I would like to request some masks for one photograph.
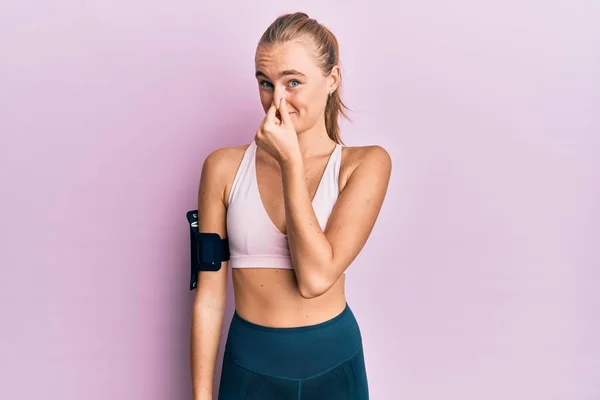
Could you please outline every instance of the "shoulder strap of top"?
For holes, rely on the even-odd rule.
[[[254,162],[256,146],[256,142],[252,141],[245,151],[242,159],[234,177],[231,188],[229,198],[229,202],[230,204],[237,191],[240,185],[248,185],[250,176],[247,175],[252,172],[252,168],[250,168]]]
[[[335,152],[334,154],[335,158],[334,163],[334,180],[338,193],[339,191],[339,177],[341,165],[342,151],[342,145],[338,143],[336,146]]]

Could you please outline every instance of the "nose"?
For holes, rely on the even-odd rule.
[[[285,87],[281,86],[276,86],[274,89],[273,96],[274,96],[272,101],[275,105],[279,105],[280,100],[282,97],[286,98],[286,102],[287,100]]]

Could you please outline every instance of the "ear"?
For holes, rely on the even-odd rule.
[[[327,76],[328,86],[328,93],[333,92],[338,89],[341,79],[341,70],[339,66],[340,65],[334,65],[332,69],[328,77]]]

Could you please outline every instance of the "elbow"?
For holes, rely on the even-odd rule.
[[[317,290],[313,290],[309,288],[305,288],[301,287],[299,291],[302,298],[307,299],[313,299],[322,295],[323,293]]]
[[[328,291],[331,286],[327,282],[325,279],[319,278],[315,278],[311,279],[306,279],[298,281],[298,286],[300,295],[305,299],[313,299],[318,297],[322,295]]]

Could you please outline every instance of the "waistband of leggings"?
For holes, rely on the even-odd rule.
[[[302,379],[319,374],[348,360],[358,353],[362,348],[362,336],[357,322],[347,302],[344,311],[329,320],[317,324],[304,326],[279,328],[260,325],[245,320],[235,312],[230,326],[226,347],[226,356],[238,364],[255,372],[275,377],[294,379]]]
[[[345,307],[341,313],[326,321],[317,324],[294,327],[270,327],[254,323],[245,319],[238,314],[237,311],[234,311],[233,320],[237,322],[245,325],[253,329],[261,330],[271,332],[289,333],[294,332],[302,332],[322,329],[330,325],[334,324],[338,321],[345,318],[349,314],[353,314],[347,302]]]

